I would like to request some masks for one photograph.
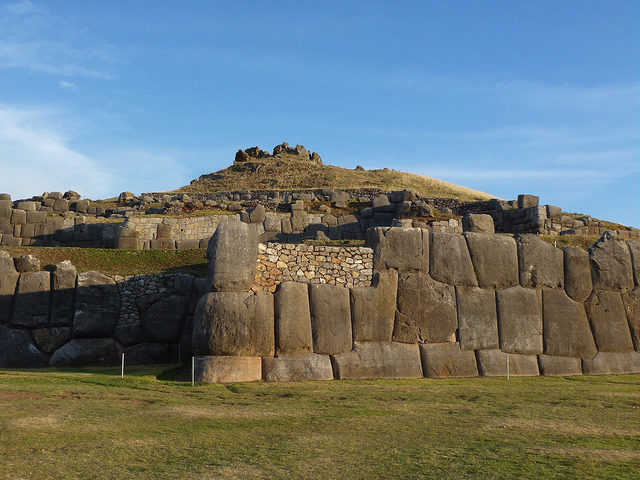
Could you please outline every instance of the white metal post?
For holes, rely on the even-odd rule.
[[[122,355],[121,364],[121,377],[123,380],[124,376],[125,360],[125,354],[123,351]]]
[[[195,383],[195,358],[196,357],[192,356],[191,369],[191,381],[193,387]]]
[[[511,379],[510,378],[509,363],[509,355],[507,352],[506,357],[506,366],[507,380]]]

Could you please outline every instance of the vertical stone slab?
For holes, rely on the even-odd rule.
[[[9,322],[14,301],[14,297],[19,276],[18,272],[16,271],[13,258],[6,251],[0,251],[0,323],[5,323]]]
[[[564,287],[563,252],[552,245],[539,239],[536,235],[531,234],[517,235],[519,273],[521,286],[526,287],[537,287],[560,288]]]
[[[256,307],[255,322],[254,326],[256,339],[256,355],[267,356],[272,356],[275,352],[275,329],[274,306],[274,298],[273,294],[265,292],[259,292],[255,294]]]
[[[314,352],[320,354],[336,354],[348,352],[352,347],[352,334],[349,289],[331,285],[313,284],[309,286],[310,306]]]
[[[624,241],[615,239],[615,234],[606,231],[602,236],[589,250],[594,288],[601,290],[619,291],[623,292],[632,290],[634,286],[633,271],[631,257],[629,249]]]
[[[464,233],[468,245],[473,265],[477,274],[478,284],[481,288],[490,288],[499,289],[508,288],[519,284],[517,246],[512,236],[478,233]]]
[[[634,278],[634,282],[635,286],[640,286],[640,241],[636,240],[631,240],[626,242],[629,249],[632,261],[632,269]]]
[[[591,275],[589,255],[587,252],[576,246],[568,246],[563,249],[564,257],[564,270],[565,290],[568,296],[575,301],[581,303],[585,301],[591,293],[593,287]]]
[[[595,342],[593,338],[586,313],[583,305],[572,300],[565,294],[564,290],[543,290],[543,319],[545,354],[551,355],[586,358],[593,358],[597,352]]]
[[[629,329],[624,307],[620,293],[607,291],[594,290],[585,304],[587,315],[589,319],[597,347],[598,351],[615,352],[621,352],[633,350],[633,344]]]
[[[398,297],[395,315],[395,323],[393,327],[393,341],[405,343],[434,343],[450,341],[458,326],[457,320],[455,291],[453,286],[434,281],[428,274],[420,273],[404,273],[399,276],[398,289]]]
[[[447,343],[423,344],[419,345],[421,355],[423,372],[425,377],[434,378],[456,378],[473,377],[478,376],[478,372],[475,354],[472,350],[462,350],[458,342],[445,342]]]
[[[622,296],[624,306],[631,335],[635,350],[640,352],[640,288],[636,288],[630,292],[623,293]]]
[[[582,362],[580,358],[567,357],[544,355],[539,355],[538,358],[539,367],[540,371],[543,376],[569,376],[582,375]]]
[[[536,355],[527,355],[509,354],[505,353],[500,350],[478,350],[476,353],[478,368],[482,376],[493,377],[507,377],[507,354],[509,357],[509,376],[535,376],[539,375],[539,369]]]
[[[276,355],[300,355],[313,353],[313,342],[307,284],[292,282],[283,282],[275,293],[275,315],[276,349]]]
[[[464,350],[495,349],[499,347],[499,342],[495,294],[492,289],[484,289],[473,287],[466,287],[456,286],[456,297],[460,348]]]
[[[398,273],[393,271],[375,273],[370,287],[364,287],[352,288],[350,293],[353,333],[353,340],[358,342],[379,341],[390,341],[393,334],[395,310],[398,286]]]
[[[115,331],[115,326],[119,318],[121,301],[115,281],[109,277],[99,272],[91,271],[78,274],[76,294],[73,333],[75,337],[112,337]]]
[[[251,288],[255,275],[255,271],[258,252],[258,234],[255,226],[241,222],[224,222],[219,224],[209,243],[207,253],[209,260],[208,278],[211,282],[211,291],[247,291]]]
[[[380,271],[392,268],[401,271],[419,271],[429,273],[429,232],[418,228],[382,227],[367,230],[367,243],[374,251],[374,267],[376,271]]]
[[[432,232],[430,236],[430,264],[429,271],[432,278],[437,281],[454,285],[474,286],[478,286],[475,273],[466,242],[463,236],[453,234]]]
[[[15,299],[14,312],[12,320],[12,324],[32,328],[46,326],[49,324],[50,307],[50,288],[51,286],[50,273],[45,271],[22,273],[18,281],[18,285]]]
[[[541,354],[543,350],[543,324],[541,302],[541,291],[533,289],[527,289],[517,286],[507,289],[496,291],[498,322],[501,350],[508,353],[523,354]]]
[[[77,277],[77,272],[76,268],[70,261],[66,260],[57,264],[55,270],[51,273],[52,283],[51,325],[69,326],[73,324],[74,308],[75,292]]]

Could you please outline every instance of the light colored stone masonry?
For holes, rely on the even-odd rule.
[[[160,224],[171,225],[170,240],[198,240],[211,237],[220,223],[227,221],[240,221],[240,215],[235,214],[233,215],[214,215],[198,217],[182,218],[158,217],[131,217],[126,220],[125,227],[131,228],[138,232],[138,239],[143,242],[152,240],[157,238],[158,226]]]
[[[287,281],[294,281],[303,283],[324,284],[336,285],[350,288],[370,285],[373,272],[373,249],[365,247],[348,247],[318,246],[302,244],[291,244],[268,243],[260,244],[253,290],[258,291],[264,290],[274,292],[278,284]]]

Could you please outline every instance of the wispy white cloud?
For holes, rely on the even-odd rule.
[[[58,84],[61,88],[65,89],[74,90],[76,89],[76,84],[71,82],[65,81],[59,81]]]
[[[42,9],[34,5],[31,1],[27,0],[23,0],[16,3],[9,3],[4,5],[3,9],[8,11],[14,14],[21,15],[32,13],[40,12]]]

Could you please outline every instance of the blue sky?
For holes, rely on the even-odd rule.
[[[354,2],[76,1],[0,1],[0,189],[18,197],[71,188],[90,198],[105,198],[126,190],[137,192],[174,189],[201,175],[229,166],[237,149],[257,145],[269,149],[280,142],[300,143],[321,154],[326,163],[347,167],[392,168],[438,177],[512,200],[519,193],[532,193],[564,209],[640,227],[640,10],[638,1],[476,1]]]

